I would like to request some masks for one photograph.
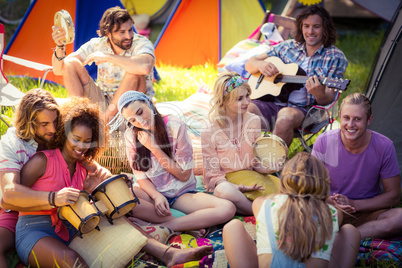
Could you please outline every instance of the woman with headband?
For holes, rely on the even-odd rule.
[[[200,230],[199,236],[205,235],[205,228],[226,222],[234,216],[235,208],[231,202],[204,193],[196,192],[196,179],[192,169],[194,165],[192,156],[193,152],[191,142],[188,136],[186,125],[173,116],[162,116],[147,96],[142,93],[134,91],[128,91],[121,96],[118,103],[118,114],[109,124],[112,131],[118,128],[123,122],[127,123],[128,127],[125,133],[126,150],[128,158],[139,187],[136,191],[137,195],[140,199],[140,204],[133,209],[133,215],[137,218],[153,223],[161,223],[165,226],[175,231]],[[170,206],[189,215],[176,218],[171,215]]]
[[[246,111],[250,101],[251,88],[241,76],[234,72],[228,72],[220,75],[217,79],[214,86],[214,97],[211,99],[212,107],[209,114],[210,123],[201,131],[201,139],[204,164],[204,185],[207,191],[219,197],[232,201],[236,205],[237,213],[245,215],[252,215],[252,202],[242,193],[247,191],[263,190],[261,185],[255,184],[251,186],[237,185],[230,182],[226,179],[226,173],[242,170],[254,170],[260,173],[268,173],[273,171],[270,169],[264,168],[255,161],[253,151],[253,144],[261,134],[261,125],[259,117]]]

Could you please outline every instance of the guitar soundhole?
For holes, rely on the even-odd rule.
[[[278,74],[275,78],[273,82],[275,84],[279,82],[281,82],[281,80],[283,77],[284,76],[280,73],[281,74]]]

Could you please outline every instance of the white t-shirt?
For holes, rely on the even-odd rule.
[[[291,93],[289,96],[289,102],[296,104],[305,104],[307,101],[307,91],[305,87],[302,87],[301,89],[293,91]],[[309,59],[310,61],[310,57],[306,57],[302,64],[301,64],[300,68],[304,70],[305,71],[307,70]]]

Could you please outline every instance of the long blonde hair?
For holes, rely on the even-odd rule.
[[[16,129],[16,133],[17,137],[28,142],[31,138],[35,138],[35,135],[37,127],[35,121],[37,117],[38,113],[44,110],[57,111],[57,125],[60,125],[61,121],[60,113],[58,105],[55,99],[50,93],[45,90],[38,88],[28,91],[24,96],[19,104],[15,117],[14,124]]]
[[[210,121],[215,121],[222,128],[226,126],[225,117],[226,112],[225,111],[225,105],[235,100],[238,95],[240,90],[244,88],[247,89],[248,93],[251,94],[251,89],[249,85],[245,82],[230,90],[227,84],[231,78],[239,79],[240,82],[241,77],[238,73],[234,72],[226,72],[221,74],[220,74],[215,82],[213,90],[213,96],[211,100],[211,107],[210,111],[208,115]]]
[[[283,170],[281,176],[281,193],[289,196],[278,212],[279,221],[278,238],[278,248],[293,259],[303,262],[309,258],[318,249],[323,248],[326,240],[332,238],[333,224],[332,214],[329,207],[325,202],[330,193],[330,183],[328,170],[320,160],[313,156],[305,152],[300,152],[287,162]]]

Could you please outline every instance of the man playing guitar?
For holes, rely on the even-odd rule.
[[[266,77],[276,76],[279,72],[278,68],[271,62],[264,61],[269,57],[277,57],[282,60],[284,64],[296,63],[300,68],[304,70],[309,77],[302,88],[291,92],[286,102],[277,98],[273,100],[268,100],[263,98],[255,99],[249,106],[248,110],[260,116],[262,123],[262,127],[272,131],[271,125],[275,124],[273,133],[283,139],[289,146],[292,142],[295,129],[300,126],[304,118],[309,107],[314,104],[327,105],[334,101],[335,92],[328,87],[320,83],[319,77],[342,78],[348,64],[348,62],[343,52],[334,46],[336,39],[336,31],[328,12],[322,7],[316,5],[305,8],[297,17],[296,20],[297,29],[295,33],[295,39],[285,41],[273,47],[271,51],[262,54],[249,59],[245,66],[246,70],[251,74],[260,73]]]

